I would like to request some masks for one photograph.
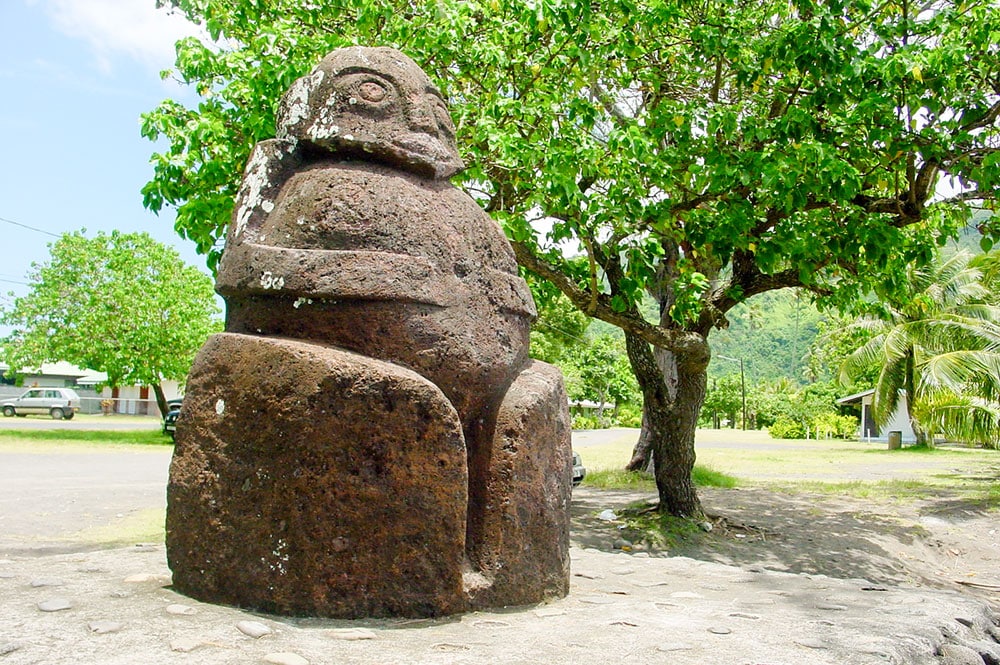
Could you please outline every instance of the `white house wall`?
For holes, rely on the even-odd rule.
[[[120,414],[133,415],[142,413],[157,414],[158,410],[152,388],[148,389],[148,399],[141,399],[141,386],[123,386],[118,389],[117,403],[115,412]],[[180,385],[177,381],[166,380],[161,383],[166,401],[177,399],[183,396],[180,390]],[[101,393],[101,399],[111,399],[114,391],[106,386]],[[141,408],[143,404],[147,405],[145,409]]]
[[[900,431],[902,436],[902,442],[907,443],[912,443],[916,441],[916,437],[910,424],[906,409],[905,396],[901,396],[897,404],[896,409],[889,420],[888,423],[881,427],[877,436],[868,436],[868,433],[862,432],[863,438],[867,440],[887,441],[889,431]],[[871,410],[872,395],[867,395],[861,399],[863,409],[867,410]],[[861,422],[864,423],[864,417]]]

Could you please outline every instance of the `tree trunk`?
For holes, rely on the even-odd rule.
[[[161,384],[157,382],[152,385],[157,405],[160,412],[161,418],[165,417],[168,411],[167,402]]]
[[[644,413],[642,433],[628,468],[647,468],[652,457],[660,504],[658,509],[676,516],[701,519],[704,513],[691,476],[695,461],[694,437],[699,414],[705,395],[707,380],[708,347],[706,343],[702,349],[682,355],[658,348],[654,350],[645,341],[626,332],[628,356],[644,396]]]
[[[633,449],[632,457],[626,467],[626,471],[647,471],[651,469],[653,459],[652,452],[652,444],[653,440],[648,422],[647,412],[645,402],[643,405],[641,425],[639,438]]]
[[[933,447],[933,436],[928,437],[921,422],[919,422],[914,413],[914,405],[916,390],[916,368],[913,347],[908,350],[906,357],[906,376],[904,380],[904,393],[906,401],[906,410],[910,425],[915,437],[915,445]]]

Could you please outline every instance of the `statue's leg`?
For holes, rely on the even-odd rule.
[[[498,409],[487,469],[470,471],[470,484],[485,475],[485,487],[476,492],[470,488],[470,497],[484,497],[469,507],[469,549],[472,572],[465,575],[472,606],[478,608],[525,604],[566,595],[569,585],[569,510],[572,469],[571,430],[564,385],[559,370],[545,363],[533,362],[515,379]]]
[[[463,581],[467,500],[467,459],[458,415],[443,394],[426,379],[399,366],[333,348],[296,341],[225,333],[210,338],[194,363],[178,427],[168,489],[167,550],[175,588],[195,598],[278,613],[337,617],[442,615],[466,609]]]

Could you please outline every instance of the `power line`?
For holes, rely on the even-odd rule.
[[[15,284],[24,285],[30,285],[28,282],[20,281],[9,279],[0,278],[0,282]]]
[[[53,233],[49,231],[30,226],[16,221],[0,217],[0,221],[24,228],[37,232],[45,234],[54,237],[59,238],[62,236],[59,234]]]

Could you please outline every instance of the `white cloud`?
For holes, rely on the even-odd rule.
[[[199,29],[180,16],[155,7],[155,0],[39,0],[57,29],[68,36],[85,40],[91,46],[98,64],[104,71],[110,71],[116,58],[124,56],[157,70],[170,67],[174,60],[174,43],[181,37],[198,34]]]

